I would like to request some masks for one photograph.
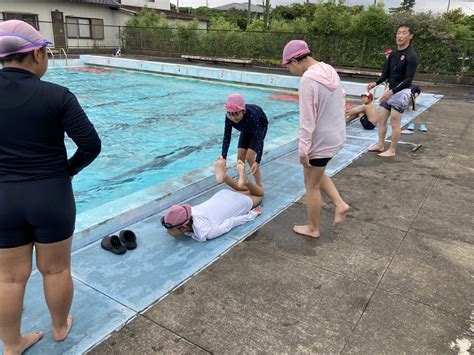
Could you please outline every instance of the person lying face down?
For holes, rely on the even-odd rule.
[[[204,241],[216,238],[228,232],[232,229],[240,225],[253,220],[263,212],[259,206],[264,194],[263,187],[249,180],[245,172],[245,164],[240,159],[237,164],[237,170],[239,174],[239,178],[235,180],[226,175],[226,161],[221,156],[215,161],[216,174],[223,175],[225,183],[234,190],[227,189],[223,189],[214,194],[211,198],[200,204],[193,206],[186,204],[181,205],[177,204],[170,207],[166,214],[162,217],[161,222],[162,226],[167,229],[168,234],[174,237],[178,237],[184,234],[189,236],[198,241]]]

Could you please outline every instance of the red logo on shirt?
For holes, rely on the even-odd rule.
[[[405,59],[405,55],[402,55],[400,59],[403,60]]]

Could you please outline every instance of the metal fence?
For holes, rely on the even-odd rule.
[[[302,33],[255,32],[239,31],[222,31],[161,28],[130,28],[126,27],[121,35],[122,43],[124,49],[153,52],[163,55],[176,56],[184,54],[207,56],[218,56],[251,59],[265,63],[277,63],[280,58],[283,47],[290,39],[304,39],[312,49],[316,58],[334,65],[364,68],[371,68],[380,69],[384,59],[383,50],[394,43],[390,42],[381,43],[362,37],[324,36]],[[437,74],[452,73],[461,73],[474,74],[474,41],[447,39],[438,39],[434,41],[417,41],[414,46],[420,58],[420,71]]]
[[[277,64],[281,56],[282,47],[291,39],[305,39],[312,49],[314,57],[336,66],[379,69],[384,61],[383,50],[393,44],[392,40],[382,42],[363,37],[337,36],[318,36],[313,34],[303,33],[256,32],[242,31],[223,31],[199,29],[189,29],[184,27],[172,28],[148,28],[86,24],[78,24],[72,25],[64,23],[64,30],[62,34],[53,30],[54,23],[39,21],[39,28],[44,36],[56,42],[65,43],[66,51],[109,50],[120,47],[124,53],[128,51],[143,52],[160,56],[179,56],[183,54],[206,56],[216,56],[249,59],[266,64]],[[474,75],[474,40],[439,39],[427,40],[416,39],[414,45],[420,59],[419,71],[436,74]]]

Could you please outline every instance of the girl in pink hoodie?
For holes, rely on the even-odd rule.
[[[332,66],[313,59],[307,44],[301,40],[292,40],[284,47],[282,65],[287,67],[292,74],[302,76],[299,87],[300,124],[299,131],[299,152],[300,162],[303,166],[307,199],[307,205],[308,225],[295,225],[293,229],[296,233],[317,238],[320,236],[321,190],[331,199],[335,207],[334,225],[342,222],[350,208],[348,204],[343,201],[330,177],[324,174],[325,168],[330,159],[339,152],[345,141],[346,126],[344,116],[344,98],[342,86],[338,75]]]

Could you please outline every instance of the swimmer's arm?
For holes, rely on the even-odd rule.
[[[229,119],[226,118],[225,123],[225,127],[221,154],[224,159],[226,159],[231,140],[232,134],[232,126]]]
[[[63,106],[63,126],[66,133],[74,142],[77,146],[77,149],[73,156],[68,160],[68,171],[71,176],[75,175],[93,161],[99,154],[101,150],[101,141],[94,127],[83,110],[76,98],[71,92],[67,91],[64,97]]]
[[[362,105],[351,109],[347,111],[346,112],[347,115],[355,116],[361,113],[365,113],[366,112],[366,108],[365,105]]]
[[[390,75],[390,62],[393,55],[393,52],[386,60],[384,63],[382,70],[382,73],[380,77],[376,82],[376,85],[379,85],[388,79]]]
[[[300,120],[299,135],[299,156],[307,156],[311,147],[313,137],[313,133],[315,128],[317,115],[317,109],[315,106],[314,90],[311,84],[312,80],[304,77],[300,80],[299,95]]]

